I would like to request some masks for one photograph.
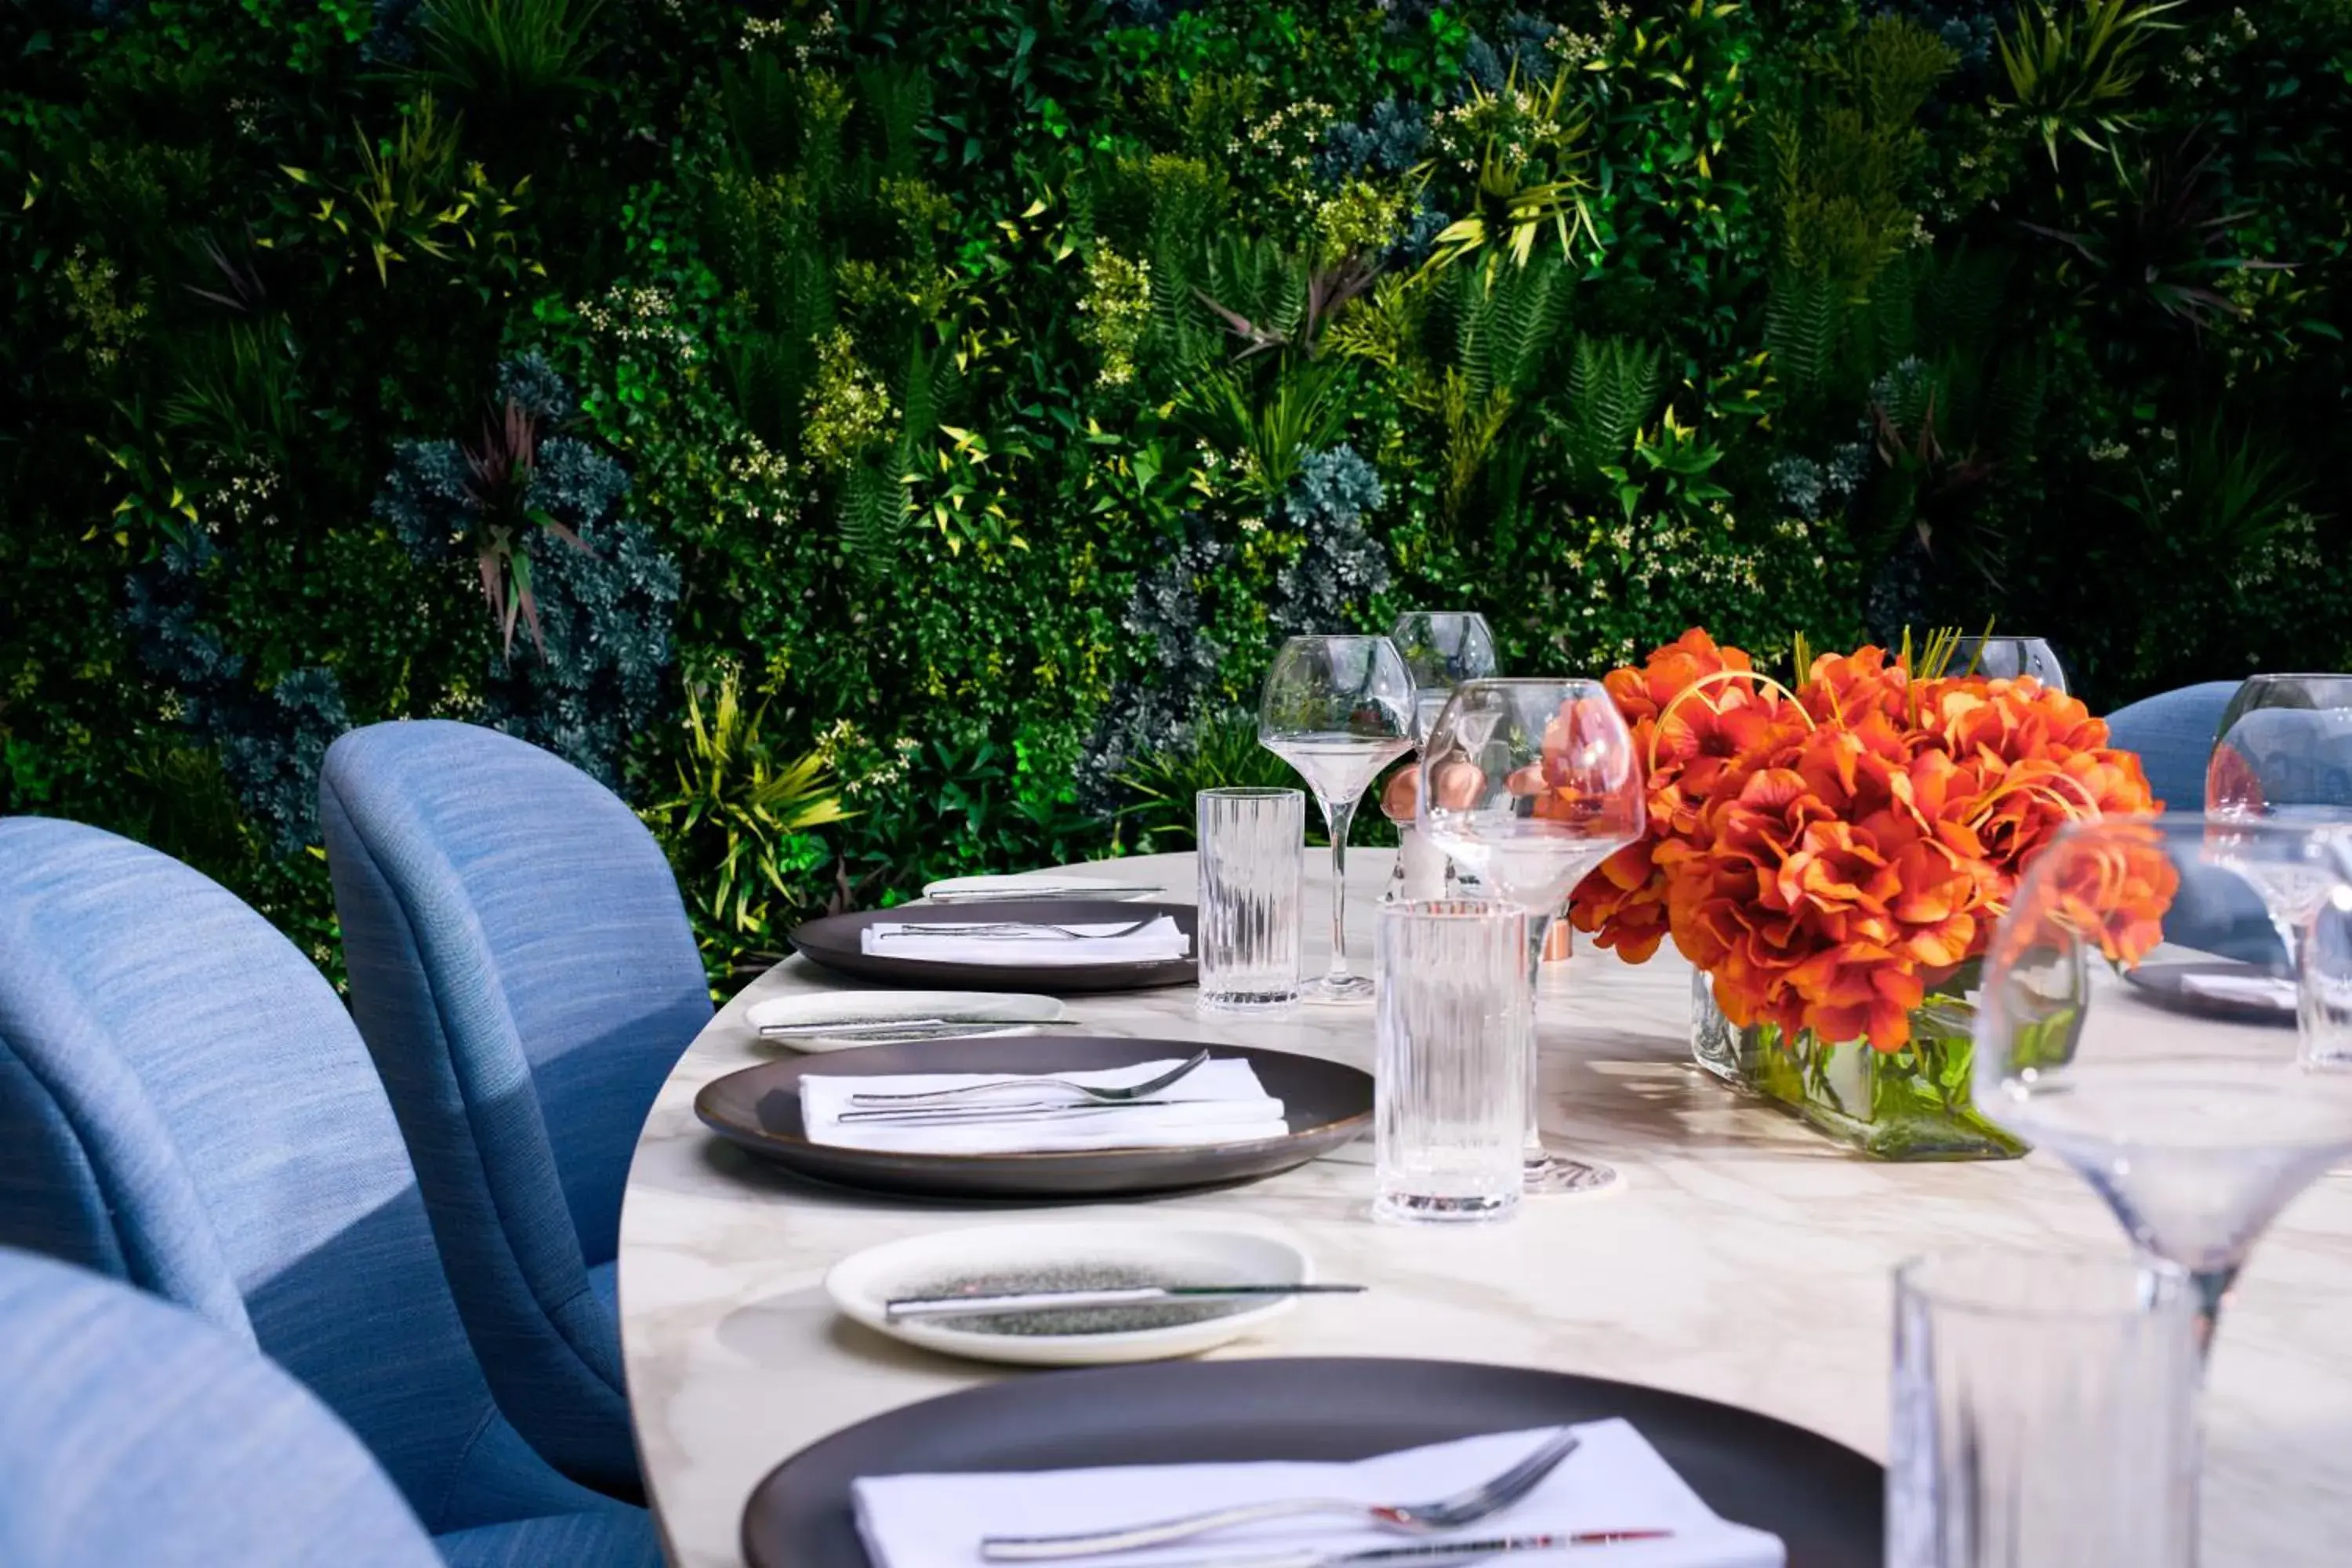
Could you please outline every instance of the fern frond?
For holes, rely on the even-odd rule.
[[[1834,285],[1828,278],[1781,268],[1771,279],[1766,309],[1765,342],[1779,378],[1794,390],[1807,394],[1819,390],[1829,376],[1839,344],[1842,306]]]

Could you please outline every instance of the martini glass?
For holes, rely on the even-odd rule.
[[[1532,994],[1545,942],[1570,891],[1601,861],[1643,833],[1645,823],[1642,774],[1630,732],[1605,689],[1594,680],[1559,679],[1466,680],[1454,690],[1423,744],[1416,821],[1421,831],[1497,900],[1517,904],[1529,913],[1528,984]],[[1532,1194],[1605,1188],[1617,1178],[1611,1166],[1550,1153],[1541,1142],[1536,1097],[1531,1093],[1524,1160],[1525,1190]],[[1537,1079],[1536,1052],[1527,1063],[1531,1084]]]
[[[1372,1001],[1373,981],[1350,970],[1346,947],[1344,922],[1345,850],[1352,819],[1366,789],[1384,768],[1412,748],[1413,683],[1396,647],[1386,637],[1368,636],[1311,636],[1288,638],[1278,654],[1261,696],[1259,742],[1292,764],[1315,795],[1328,827],[1333,868],[1331,956],[1328,972],[1301,987],[1302,1000],[1328,1004],[1361,1005]]]
[[[2198,1293],[2200,1339],[2207,1345],[2231,1288],[2258,1237],[2290,1201],[2352,1149],[2352,1074],[2315,1071],[2298,1038],[2352,986],[2352,881],[2337,838],[2298,824],[2179,815],[2082,822],[2065,827],[2034,860],[1990,942],[1975,1028],[1975,1103],[1983,1114],[2071,1166],[2101,1194],[2141,1251],[2185,1268]],[[2232,878],[2253,887],[2267,879],[2314,890],[2312,963],[2297,972],[2299,1028],[2291,1031],[2247,1012],[2209,1007],[2162,985],[2126,984],[2126,971],[2148,984],[2195,952],[2159,944],[2168,919],[2191,901],[2220,908],[2212,887]]]

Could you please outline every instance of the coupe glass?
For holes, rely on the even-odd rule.
[[[2207,769],[2207,815],[2237,822],[2255,820],[2292,823],[2322,831],[2352,827],[2352,675],[2257,675],[2243,682],[2224,712]],[[2319,908],[2316,888],[2308,877],[2291,875],[2266,862],[2250,867],[2249,881],[2263,899],[2292,968]]]
[[[1489,679],[1463,682],[1442,711],[1423,749],[1416,825],[1448,858],[1480,882],[1488,897],[1528,911],[1528,984],[1532,997],[1544,943],[1570,891],[1601,859],[1641,837],[1645,826],[1642,773],[1628,728],[1600,682],[1564,679]],[[1537,1193],[1589,1190],[1608,1185],[1616,1176],[1608,1166],[1550,1154],[1541,1143],[1535,1094],[1538,1054],[1531,1048],[1527,1066],[1531,1087],[1524,1161],[1527,1191]]]
[[[1491,630],[1482,616],[1470,612],[1417,611],[1400,616],[1389,635],[1398,647],[1414,683],[1416,705],[1416,740],[1424,742],[1454,689],[1465,680],[1491,678],[1498,673],[1497,657]]]
[[[1300,988],[1303,1000],[1325,1003],[1370,1004],[1374,990],[1370,977],[1351,973],[1346,950],[1344,922],[1345,850],[1352,819],[1365,790],[1386,766],[1412,749],[1413,683],[1400,654],[1389,638],[1373,636],[1311,636],[1288,638],[1279,652],[1262,693],[1258,740],[1297,769],[1318,801],[1328,828],[1332,854],[1331,955],[1328,973]]]
[[[2352,887],[2337,841],[2301,825],[2179,815],[2084,822],[2064,827],[2034,860],[1990,942],[1975,1028],[1975,1104],[1984,1114],[2070,1165],[2097,1190],[2143,1252],[2181,1266],[2195,1283],[2203,1342],[2254,1242],[2287,1203],[2352,1148],[2352,1074],[2313,1071],[2298,1041],[2315,1017],[2336,1006],[2352,973]],[[2228,939],[2232,894],[2239,924],[2264,920],[2250,889],[2265,879],[2307,887],[2322,910],[2315,966],[2298,976],[2298,1029],[2210,983],[2217,967],[2181,945],[2157,945],[2168,930],[2199,929],[2217,946]]]
[[[2039,637],[2000,637],[1958,638],[1947,671],[1953,675],[1974,675],[1997,679],[2035,678],[2045,687],[2064,693],[2068,685],[2061,665],[2046,641]]]

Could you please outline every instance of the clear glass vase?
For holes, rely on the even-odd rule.
[[[1895,1051],[1880,1051],[1861,1041],[1826,1043],[1808,1030],[1788,1038],[1776,1025],[1734,1025],[1717,1007],[1707,975],[1694,975],[1692,1050],[1697,1066],[1727,1084],[1767,1100],[1825,1134],[1871,1157],[1896,1161],[1999,1159],[2018,1157],[2025,1147],[1977,1113],[1971,1102],[1972,1007],[1958,994],[1932,994],[1911,1014],[1912,1039]]]

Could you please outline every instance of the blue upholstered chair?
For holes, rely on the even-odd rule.
[[[17,1568],[74,1568],[95,1563],[142,1564],[142,1568],[301,1568],[329,1563],[357,1568],[436,1568],[440,1559],[409,1506],[358,1440],[318,1401],[246,1343],[175,1307],[88,1272],[24,1251],[0,1251],[0,1561]]]
[[[0,1244],[47,1252],[186,1306],[293,1375],[352,1429],[454,1563],[653,1566],[660,1557],[647,1514],[567,1480],[529,1447],[498,1410],[452,1302],[398,1128],[357,1033],[331,988],[284,937],[227,891],[165,856],[81,825],[23,816],[0,820]]]
[[[2126,705],[2106,716],[2112,745],[2138,753],[2155,796],[2170,811],[2194,813],[2203,810],[2207,764],[2215,743],[2220,719],[2240,683],[2233,681],[2215,681],[2178,689]]]
[[[639,1131],[669,1069],[712,1013],[705,977],[671,869],[646,829],[613,794],[552,754],[492,731],[442,721],[382,724],[346,733],[331,747],[320,778],[320,809],[357,1020],[401,1122],[459,1310],[503,1408],[537,1448],[576,1478],[619,1490],[636,1475],[621,1366],[614,1277],[623,1187]]]

